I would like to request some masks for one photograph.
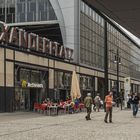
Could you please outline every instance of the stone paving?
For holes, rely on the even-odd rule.
[[[131,110],[121,110],[117,108],[118,109],[115,108],[113,112],[113,123],[111,123],[105,124],[103,120],[104,120],[104,115],[106,114],[102,111],[98,112],[93,112],[91,116],[92,120],[90,121],[86,121],[85,118],[85,112],[80,113],[63,115],[57,116],[45,116],[42,114],[35,113],[29,112],[10,113],[0,114],[0,140],[140,140],[140,114],[138,113],[137,117],[133,118]]]

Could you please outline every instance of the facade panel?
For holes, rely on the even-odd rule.
[[[116,71],[116,66],[117,66],[114,62],[117,55],[117,50],[119,53],[119,57],[121,64],[119,67],[120,71],[120,74],[126,77],[130,76],[131,77],[140,79],[139,74],[140,76],[140,49],[138,48],[129,40],[117,30],[112,26],[109,23],[108,26],[108,37],[109,57],[108,55],[109,63],[109,67],[110,71],[111,71],[115,73]]]
[[[7,49],[6,50],[6,58],[9,59],[13,60],[13,50]]]
[[[28,55],[24,53],[16,51],[15,54],[15,60],[23,62],[28,62]]]
[[[4,86],[4,49],[2,48],[0,48],[0,86],[4,87],[2,86]]]
[[[0,86],[4,86],[4,61],[0,60]]]
[[[55,68],[61,69],[62,68],[64,69],[62,70],[73,71],[75,70],[75,66],[70,64],[65,64],[67,63],[64,64],[63,62],[55,61]]]
[[[83,2],[81,2],[81,11],[80,15],[81,19],[80,24],[80,62],[83,64],[87,64],[85,65],[90,66],[98,68],[104,69],[104,22],[103,18],[87,5]]]
[[[41,21],[56,20],[57,18],[55,14],[54,10],[49,0],[6,0],[2,0],[0,6],[0,18],[3,22],[8,23],[15,23],[24,22]]]
[[[6,86],[9,87],[14,87],[14,66],[13,62],[6,62]]]
[[[54,89],[54,70],[53,69],[49,69],[49,87],[50,89]]]

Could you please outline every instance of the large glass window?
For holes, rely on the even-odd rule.
[[[34,0],[28,0],[27,3],[27,21],[36,21],[36,16],[37,18],[36,14],[37,8],[36,10],[37,5],[36,7],[36,1]]]
[[[5,22],[7,23],[24,22],[40,21],[55,20],[57,19],[53,8],[50,2],[50,0],[5,0],[1,0],[0,3],[0,20]]]
[[[61,100],[65,101],[67,98],[68,97],[70,96],[71,83],[72,77],[72,73],[59,71],[55,71],[55,78],[54,82],[55,86],[55,93],[54,91],[55,97],[53,97],[57,100]]]
[[[82,64],[86,64],[86,65],[104,69],[104,19],[97,13],[92,9],[85,3],[81,0],[81,10],[80,17],[81,15],[80,26],[80,61]],[[115,28],[107,22],[107,36],[108,42],[107,40],[108,46],[108,53],[109,65],[108,63],[109,68],[109,72],[116,73],[117,66],[114,62],[117,51],[119,52],[120,62],[121,60],[121,65],[119,65],[119,73],[124,76],[129,76],[131,77],[140,79],[140,49],[136,46],[126,37]]]
[[[31,83],[41,83],[41,73],[38,71],[33,71],[32,69],[31,76]]]
[[[84,98],[87,94],[88,92],[92,93],[92,95],[93,97],[95,92],[93,91],[95,90],[94,88],[95,80],[94,82],[94,77],[86,75],[80,75],[80,87],[82,98],[83,100]]]
[[[121,64],[120,66],[119,64],[119,73],[124,76],[127,77],[127,76],[140,79],[140,49],[138,48],[131,42],[122,34],[111,25],[108,22],[107,26],[107,30],[108,30],[107,34],[108,36],[108,40],[109,56],[108,55],[109,63],[109,67],[112,72],[116,73],[116,63],[114,63],[115,58],[117,54],[117,50],[119,53],[119,57]]]
[[[80,26],[80,62],[89,66],[91,66],[99,68],[104,68],[104,22],[102,17],[96,13],[96,12],[83,2],[81,2],[81,12],[80,17],[81,15]]]
[[[17,4],[17,12],[18,10],[17,17],[17,22],[24,22],[25,20],[25,0],[21,0],[23,1],[19,1]]]
[[[42,83],[47,82],[47,77],[48,79],[47,75],[47,72],[46,71],[42,71],[31,69],[26,68],[18,66],[16,66],[15,73],[15,79],[16,83],[20,85],[21,81],[24,80],[27,82],[32,83],[37,83],[44,84]]]
[[[24,80],[28,82],[30,82],[30,78],[31,80],[30,75],[30,71],[26,69],[20,69],[20,81]]]
[[[5,22],[5,11],[6,13],[5,6],[5,0],[1,0],[0,5],[0,20],[4,22]]]
[[[71,82],[72,74],[67,72],[55,71],[55,88],[60,89],[70,89],[71,85]]]
[[[32,67],[24,67],[19,65],[15,65],[15,102],[15,110],[33,110],[33,106],[35,102],[37,102],[41,103],[41,101],[44,97],[48,97],[48,71],[39,70],[33,69],[30,68]],[[41,85],[42,83],[42,86],[41,87],[37,87],[33,85]],[[33,86],[28,86],[26,85],[30,83]]]
[[[17,22],[22,22],[39,21],[55,20],[57,19],[53,8],[49,0],[17,0]]]
[[[9,23],[14,23],[15,21],[15,0],[7,0],[7,15],[6,22]]]
[[[15,21],[15,0],[7,0],[5,3],[5,0],[1,0],[0,3],[0,20],[7,23],[14,23]]]

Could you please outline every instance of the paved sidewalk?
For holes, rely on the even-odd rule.
[[[28,119],[44,117],[44,116],[38,113],[30,112],[14,112],[10,113],[0,113],[0,123],[3,122],[8,122],[6,121],[10,122],[8,121],[21,120]]]
[[[53,117],[49,116],[45,116],[41,114],[33,113],[24,113],[0,114],[0,140],[140,140],[140,114],[135,118],[133,118],[132,113],[133,112],[129,110],[125,110],[121,111],[118,109],[114,109],[113,114],[113,122],[111,125],[110,123],[106,124],[103,122],[105,113],[103,111],[99,112],[93,112],[92,115],[92,120],[90,121],[86,121],[85,118],[85,112],[81,113],[74,114],[68,115],[55,116]]]

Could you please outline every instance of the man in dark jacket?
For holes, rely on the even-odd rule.
[[[86,120],[91,120],[90,115],[91,113],[92,101],[91,93],[88,93],[84,100],[84,104],[87,110],[87,115],[86,118],[85,116]]]
[[[139,100],[140,100],[138,95],[137,94],[136,92],[132,97],[132,101],[130,102],[132,102],[133,110],[133,116],[136,117],[138,110]]]

